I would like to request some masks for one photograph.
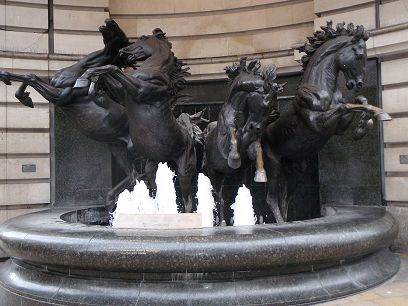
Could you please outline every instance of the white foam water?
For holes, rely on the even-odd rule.
[[[198,185],[197,195],[198,203],[197,209],[197,213],[201,213],[202,219],[202,227],[212,227],[214,222],[214,216],[213,211],[215,208],[215,204],[214,199],[212,195],[212,186],[209,178],[202,173],[199,172],[197,185]]]
[[[235,200],[235,203],[230,206],[234,211],[234,226],[251,225],[255,225],[256,219],[253,209],[252,202],[252,197],[248,188],[244,185],[238,189],[238,193]]]
[[[157,213],[167,214],[172,213],[178,214],[176,199],[176,192],[174,188],[173,180],[175,175],[173,171],[164,163],[160,163],[156,174],[156,178],[157,190],[155,199],[157,207]]]
[[[137,182],[132,192],[126,190],[121,193],[118,198],[116,210],[112,213],[112,227],[115,227],[115,218],[120,214],[177,214],[176,194],[173,183],[174,173],[166,164],[160,163],[158,169],[156,176],[157,191],[155,200],[150,197],[148,189],[143,181]],[[202,227],[212,227],[214,222],[214,217],[213,212],[215,208],[215,203],[212,194],[212,186],[208,177],[199,172],[197,196],[198,201],[197,212],[201,214],[202,218]],[[249,190],[246,186],[239,188],[235,203],[231,206],[234,211],[234,226],[255,224],[255,218],[252,206],[252,199]]]
[[[120,214],[160,214],[177,213],[176,194],[173,183],[174,173],[166,164],[160,163],[156,175],[156,179],[157,189],[156,198],[154,199],[149,196],[149,191],[144,181],[137,182],[132,192],[128,190],[124,190],[118,197],[116,210],[112,213],[112,227],[115,227],[115,218]]]

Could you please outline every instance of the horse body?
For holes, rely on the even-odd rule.
[[[113,101],[105,108],[100,106],[87,96],[76,98],[76,103],[60,106],[61,111],[73,122],[75,123],[75,127],[88,137],[100,142],[111,143],[119,143],[128,142],[129,137],[128,120],[125,109],[123,106]]]
[[[51,85],[58,88],[64,88],[73,87],[76,81],[87,69],[110,64],[121,66],[120,60],[118,55],[119,49],[129,45],[128,39],[123,31],[119,27],[114,20],[107,19],[104,24],[98,28],[102,35],[105,46],[103,49],[95,51],[83,57],[76,63],[70,66],[64,68],[56,72],[50,82]]]
[[[159,162],[175,160],[182,154],[189,140],[187,132],[183,130],[177,122],[173,114],[169,105],[160,101],[149,103],[150,104],[132,103],[126,104],[126,108],[129,119],[129,125],[131,137],[134,144],[140,154],[147,157],[151,160]]]
[[[193,200],[192,181],[195,174],[196,164],[196,158],[193,140],[189,134],[176,120],[171,109],[172,104],[177,98],[177,92],[182,88],[185,81],[183,77],[188,74],[186,69],[182,69],[182,63],[176,58],[171,50],[171,46],[161,29],[154,29],[153,35],[143,36],[131,45],[120,50],[120,58],[129,66],[135,66],[137,61],[143,61],[136,70],[124,73],[116,67],[111,65],[90,69],[80,78],[85,79],[91,79],[102,80],[110,93],[116,91],[119,86],[122,90],[122,99],[129,121],[129,133],[137,151],[148,160],[146,164],[145,171],[152,189],[156,189],[154,181],[158,162],[173,162],[176,166],[176,172],[182,192],[184,208],[186,212],[192,212]]]
[[[343,24],[339,24],[334,30],[329,22],[322,30],[315,32],[313,37],[309,37],[309,43],[299,49],[307,54],[302,58],[304,69],[301,82],[298,87],[293,110],[267,127],[262,138],[262,142],[267,159],[269,177],[267,201],[278,223],[287,219],[287,211],[291,196],[295,189],[293,182],[289,183],[284,174],[292,164],[299,162],[319,152],[326,142],[335,134],[342,135],[352,122],[355,105],[345,103],[342,93],[337,89],[338,76],[341,71],[345,75],[347,89],[362,88],[367,54],[365,42],[368,38],[368,34],[361,25],[356,28],[351,24],[345,29]],[[361,131],[364,135],[367,131],[368,122],[374,115],[364,97],[359,97],[355,103],[362,104],[359,109],[363,114],[359,125],[365,128]]]
[[[128,177],[112,189],[108,194],[107,205],[113,208],[115,197],[123,190],[132,186],[136,172],[134,162],[135,157],[129,135],[128,120],[124,106],[119,104],[120,100],[114,100],[103,92],[99,90],[92,95],[88,95],[89,82],[82,89],[75,86],[77,79],[88,69],[109,64],[122,66],[119,56],[119,50],[130,44],[125,34],[113,20],[108,19],[99,29],[103,36],[105,47],[82,58],[79,62],[58,71],[52,79],[49,84],[34,75],[23,76],[4,72],[0,72],[0,79],[8,85],[12,81],[17,81],[23,83],[15,94],[22,104],[33,108],[33,102],[26,91],[27,86],[31,86],[49,101],[59,107],[66,117],[70,119],[75,127],[83,134],[97,141],[108,143],[112,153]]]
[[[227,67],[226,70],[232,80],[227,98],[219,114],[218,121],[210,123],[205,130],[204,168],[211,181],[214,191],[214,196],[218,211],[217,224],[226,225],[224,210],[223,187],[225,178],[234,176],[240,186],[243,183],[247,169],[257,157],[261,148],[259,142],[263,123],[269,115],[274,100],[276,101],[277,84],[273,83],[276,67],[273,65],[262,71],[258,60],[251,61],[247,67],[245,57],[238,66]]]

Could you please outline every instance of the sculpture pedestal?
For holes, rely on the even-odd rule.
[[[58,305],[265,305],[284,305],[309,304],[333,299],[358,292],[380,284],[394,275],[399,270],[399,257],[387,250],[398,230],[395,220],[383,207],[326,207],[322,218],[276,225],[272,224],[248,226],[164,230],[152,229],[113,229],[107,226],[89,225],[90,221],[95,222],[99,212],[94,208],[79,210],[51,210],[25,215],[9,220],[0,227],[0,247],[12,258],[0,265],[0,304],[9,306]],[[87,224],[77,222],[85,219],[89,220]]]
[[[115,218],[115,220],[111,227],[116,228],[121,228],[136,229],[140,228],[149,229],[179,229],[198,228],[202,228],[202,217],[200,213],[169,214],[125,214],[119,213]]]

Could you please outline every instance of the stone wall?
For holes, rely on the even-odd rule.
[[[408,155],[408,139],[405,130],[408,123],[408,78],[406,72],[408,68],[408,1],[404,0],[370,1],[366,0],[352,1],[345,0],[336,2],[336,1],[315,0],[315,12],[320,18],[315,19],[315,26],[323,24],[326,19],[331,19],[335,22],[346,20],[367,26],[371,31],[371,37],[367,43],[369,50],[369,57],[378,58],[380,65],[379,89],[380,103],[386,111],[392,115],[393,121],[385,122],[381,127],[382,144],[381,154],[383,186],[382,195],[387,204],[387,209],[394,214],[400,225],[400,232],[396,245],[398,249],[408,251],[408,234],[407,230],[408,210],[408,169],[405,163],[405,155]]]
[[[247,55],[262,59],[262,64],[268,64],[273,63],[279,66],[279,73],[290,72],[300,72],[300,66],[294,59],[293,46],[302,43],[313,30],[313,21],[315,17],[313,10],[313,1],[263,0],[246,0],[228,1],[210,0],[206,1],[152,0],[111,0],[109,9],[112,16],[131,38],[135,38],[144,34],[150,34],[154,28],[159,27],[165,32],[173,44],[174,50],[178,57],[186,60],[191,68],[192,79],[206,79],[225,78],[223,69],[226,65],[238,60],[240,56]]]
[[[7,87],[1,82],[0,89],[0,222],[21,214],[38,210],[50,203],[50,179],[51,175],[50,160],[50,135],[49,131],[50,123],[48,102],[39,95],[33,92],[32,96],[36,109],[29,109],[21,105],[13,95],[19,84],[16,83]],[[46,78],[49,74],[48,47],[48,9],[47,0],[25,1],[0,2],[0,50],[4,52],[0,58],[0,69],[23,74],[30,72]]]

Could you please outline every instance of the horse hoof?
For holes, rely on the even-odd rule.
[[[73,88],[82,88],[87,87],[90,85],[91,81],[85,78],[78,78],[75,83]]]
[[[22,98],[17,97],[22,104],[28,107],[33,108],[34,108],[34,107],[31,97],[27,96],[28,97],[20,97]]]
[[[228,157],[228,166],[233,169],[237,169],[241,167],[241,159],[239,158],[234,158]]]
[[[107,212],[109,213],[113,213],[115,210],[117,206],[116,203],[109,203],[111,204],[107,204],[105,207]]]
[[[226,221],[224,220],[222,220],[219,225],[220,226],[222,227],[227,226]]]
[[[257,170],[255,171],[254,182],[258,182],[262,183],[267,182],[267,178],[265,170]]]

